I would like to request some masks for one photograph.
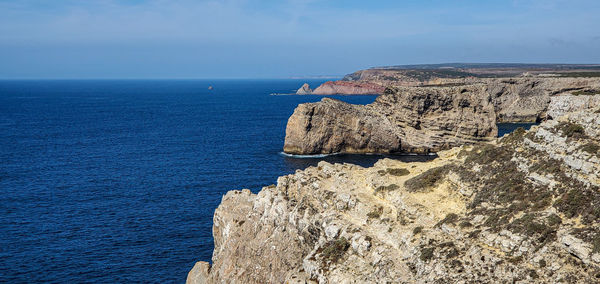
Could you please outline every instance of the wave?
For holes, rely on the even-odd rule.
[[[305,155],[289,154],[284,152],[280,152],[279,154],[287,157],[298,158],[322,158],[330,156],[333,156],[341,154],[341,153],[322,154]]]
[[[344,153],[319,154],[306,155],[292,154],[291,154],[283,152],[279,152],[280,155],[288,157],[297,158],[322,158],[330,156],[334,156],[343,154],[350,155],[357,155],[380,156],[386,157],[403,156],[437,156],[437,153],[426,153],[422,154],[412,153],[396,153],[392,154],[374,153],[362,153],[358,154]]]

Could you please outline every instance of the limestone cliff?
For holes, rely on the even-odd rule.
[[[320,102],[299,105],[288,121],[284,146],[284,152],[294,154],[313,154],[342,152],[347,153],[383,153],[406,152],[423,153],[434,152],[460,145],[489,140],[497,136],[494,107],[483,85],[472,86],[437,88],[390,88],[373,103],[365,106],[351,105],[337,100],[325,99]]]
[[[372,93],[358,87],[354,88],[349,86],[376,86],[382,90],[388,87],[430,87],[461,86],[477,84],[485,84],[494,104],[498,122],[534,122],[544,120],[551,96],[578,93],[600,93],[600,74],[597,67],[589,70],[595,72],[582,73],[564,72],[570,68],[589,68],[594,66],[574,66],[564,69],[566,65],[513,66],[509,68],[501,67],[483,67],[471,64],[459,65],[453,66],[419,66],[408,66],[400,68],[374,68],[355,72],[346,76],[340,81],[328,82],[317,88],[315,93],[326,95],[339,93],[348,94],[359,94]],[[343,89],[343,91],[336,90],[335,88]]]
[[[438,153],[440,158],[424,163],[405,163],[384,158],[370,168],[347,164],[330,164],[326,162],[278,179],[277,185],[265,187],[256,195],[247,190],[227,192],[215,213],[213,231],[215,242],[212,266],[199,261],[189,273],[188,283],[432,283],[493,283],[522,282],[545,283],[594,283],[600,279],[600,110],[596,107],[586,110],[580,110],[543,123],[527,132],[521,129],[494,142],[456,148]]]
[[[546,119],[546,114],[552,97],[561,95],[585,93],[600,93],[600,79],[578,78],[512,78],[510,79],[489,79],[484,81],[486,85],[494,103],[498,122],[534,122]]]
[[[358,82],[336,81],[329,81],[324,83],[315,89],[311,94],[322,95],[349,94],[358,95],[362,95],[381,94],[386,88],[378,84],[374,84],[369,82]]]

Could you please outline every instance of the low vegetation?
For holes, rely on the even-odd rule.
[[[368,213],[367,212],[367,217],[371,219],[377,219],[382,215],[383,211],[383,207],[381,206],[380,206],[375,209]]]
[[[404,182],[404,184],[407,190],[411,192],[423,191],[434,186],[443,180],[447,174],[454,166],[448,165],[443,166],[430,169]]]
[[[345,254],[348,249],[350,245],[349,241],[343,237],[336,240],[330,242],[325,245],[321,253],[324,260],[331,263],[335,263]]]
[[[383,185],[376,188],[374,191],[375,194],[382,192],[386,192],[393,191],[399,189],[399,186],[395,184],[389,184],[391,185],[383,186]]]
[[[583,126],[579,125],[579,124],[568,122],[560,122],[556,127],[556,129],[560,131],[562,133],[563,137],[578,139],[586,138],[585,132]]]
[[[435,249],[432,247],[423,247],[421,248],[420,259],[423,261],[428,261],[432,259],[433,258],[433,254]]]
[[[405,176],[411,173],[406,169],[404,168],[388,168],[385,170],[380,170],[378,171],[379,175],[383,176],[387,174],[389,174],[393,176]]]
[[[572,91],[572,95],[578,96],[583,95],[593,95],[600,94],[600,90],[581,90],[573,92]]]
[[[581,147],[580,149],[583,151],[593,155],[596,155],[600,154],[600,145],[596,144],[592,142],[589,142]]]
[[[457,220],[458,222],[459,217],[457,214],[453,213],[450,213],[446,215],[445,218],[438,222],[435,226],[438,227],[442,226],[444,224],[455,224]]]
[[[416,226],[413,230],[413,235],[416,235],[422,232],[423,231],[423,227],[422,226],[418,226],[417,228]]]

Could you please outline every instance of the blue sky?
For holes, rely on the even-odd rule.
[[[493,1],[457,0],[453,1],[419,0],[412,1],[298,0],[92,0],[85,1],[65,0],[0,0],[0,78],[282,78],[294,76],[339,75],[374,66],[425,63],[466,62],[595,63],[600,63],[600,0],[525,0]]]

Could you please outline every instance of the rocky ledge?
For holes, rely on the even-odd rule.
[[[490,96],[483,85],[439,88],[389,88],[371,104],[365,106],[348,104],[340,101],[326,98],[320,102],[303,104],[298,106],[288,121],[284,146],[284,151],[291,154],[352,153],[389,153],[402,152],[425,153],[434,152],[460,145],[491,140],[497,136],[496,117],[493,104]]]
[[[600,110],[597,106],[592,109],[570,112],[526,131],[521,129],[501,139],[477,145],[460,147],[438,153],[440,157],[430,162],[408,163],[383,158],[370,168],[347,164],[330,164],[326,162],[278,179],[277,184],[263,188],[257,195],[245,190],[227,192],[215,213],[213,231],[215,242],[212,265],[199,261],[188,274],[188,283],[430,283],[500,283],[513,282],[558,283],[592,283],[600,280]]]

